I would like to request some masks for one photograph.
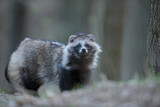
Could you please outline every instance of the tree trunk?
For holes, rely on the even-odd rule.
[[[10,24],[9,28],[10,26],[9,33],[9,41],[10,45],[9,50],[10,48],[10,53],[12,53],[18,45],[23,38],[24,37],[23,34],[25,27],[26,11],[25,3],[24,1],[14,0],[12,0],[10,6],[11,6],[10,9],[11,9],[10,12]]]
[[[103,51],[100,58],[100,64],[96,74],[96,78],[103,79],[100,77],[105,74],[109,80],[119,80],[120,78],[120,71],[119,73],[120,65],[120,53],[121,47],[120,49],[121,44],[122,26],[123,23],[122,23],[124,7],[124,1],[126,0],[94,0],[90,17],[90,31],[98,37],[96,38],[98,42],[102,47],[102,51]],[[102,74],[100,73],[101,71],[102,73]],[[115,7],[117,8],[112,8]]]
[[[149,63],[153,72],[156,74],[159,74],[160,70],[160,5],[159,0],[150,0],[150,19],[149,24],[148,39],[147,43],[148,47],[147,45],[148,49],[148,57]]]
[[[146,66],[145,68],[146,60],[146,44],[147,36],[146,38],[147,32],[147,27],[148,17],[147,8],[148,2],[145,0],[127,0],[125,6],[126,9],[125,9],[123,33],[122,48],[121,71],[121,78],[122,80],[126,80],[133,79],[135,75],[141,78],[142,78],[145,76],[145,72]]]
[[[0,46],[2,51],[1,53],[3,56],[1,57],[0,64],[1,64],[0,67],[1,74],[0,77],[0,87],[2,87],[8,91],[12,91],[12,88],[11,90],[9,85],[8,85],[4,75],[5,68],[11,54],[15,49],[18,45],[23,37],[22,35],[23,35],[25,21],[26,9],[23,1],[15,0],[11,0],[13,1],[7,2],[9,3],[8,8],[9,13],[8,18],[9,16],[8,21],[6,26],[8,27],[6,37],[3,37],[3,39],[7,39],[3,41],[6,41],[5,46]],[[5,21],[4,23],[6,23]]]

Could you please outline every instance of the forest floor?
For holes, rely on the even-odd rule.
[[[44,97],[37,97],[29,95],[17,96],[6,94],[0,94],[0,107],[58,107],[87,107],[160,107],[160,81],[152,80],[147,80],[143,81],[139,81],[121,82],[109,82],[111,81],[106,82],[102,82],[98,84],[84,88],[79,89],[68,92],[64,92],[60,93],[60,92],[56,93],[52,92],[46,92],[49,93]]]

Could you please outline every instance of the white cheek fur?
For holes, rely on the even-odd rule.
[[[89,68],[90,69],[95,69],[97,67],[98,57],[99,59],[99,54],[101,51],[102,53],[101,48],[96,42],[89,43],[88,41],[80,40],[81,41],[77,41],[74,43],[70,43],[64,48],[62,58],[62,67],[66,68],[67,69],[71,69],[71,67],[66,65],[71,61],[69,61],[70,53],[69,54],[68,49],[79,44],[81,44],[81,46],[86,48],[85,45],[85,43],[91,44],[91,47],[92,45],[95,49],[96,47],[96,51],[97,50],[93,59],[93,62],[90,63]]]

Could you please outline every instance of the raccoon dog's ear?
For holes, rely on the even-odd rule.
[[[95,40],[95,36],[93,34],[89,34],[86,36],[88,36],[90,40],[94,42]]]
[[[75,35],[71,35],[69,38],[69,43],[75,42],[74,41],[74,40],[77,36]]]

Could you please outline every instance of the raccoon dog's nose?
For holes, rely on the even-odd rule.
[[[86,53],[86,49],[82,49],[82,53]]]
[[[82,55],[86,55],[87,54],[87,50],[84,48],[83,47],[80,51],[81,56]]]

